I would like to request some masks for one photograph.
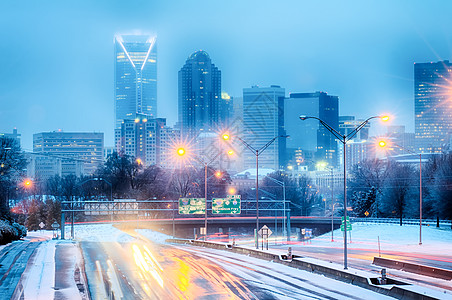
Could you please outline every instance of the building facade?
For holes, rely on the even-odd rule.
[[[178,73],[178,121],[182,135],[196,136],[202,131],[216,130],[225,121],[221,118],[225,111],[221,107],[221,71],[213,64],[209,55],[204,51],[197,51],[188,58],[185,64]]]
[[[318,120],[310,119],[303,121],[299,119],[299,115],[313,116],[321,119],[330,125],[334,129],[339,130],[338,111],[338,97],[329,95],[324,92],[317,92],[313,93],[292,93],[285,99],[284,108],[284,127],[289,138],[287,140],[287,160],[293,164],[308,160],[311,156],[315,162],[322,161],[326,162],[331,166],[337,166],[337,142],[334,136],[325,127],[320,124]],[[302,152],[306,157],[299,157]]]
[[[88,175],[94,173],[99,165],[103,162],[104,134],[102,133],[76,132],[66,132],[57,131],[53,132],[48,132],[38,133],[33,135],[33,153],[58,159],[65,161],[71,160],[83,163],[83,173]],[[80,170],[79,166],[74,169]]]
[[[257,150],[264,146],[276,136],[285,135],[284,126],[284,105],[285,89],[275,85],[268,87],[259,87],[255,86],[243,89],[243,140]],[[275,170],[279,170],[283,167],[286,144],[286,138],[278,138],[261,154],[259,154],[259,168],[267,168]],[[243,148],[242,153],[244,160],[243,166],[246,169],[256,168],[256,157],[249,149]]]
[[[149,116],[142,114],[136,114],[133,120],[127,119],[123,120],[120,128],[115,130],[115,143],[117,152],[129,155],[137,159],[141,163],[147,166],[152,165],[157,165],[167,167],[168,161],[168,157],[170,154],[171,143],[174,133],[172,129],[166,126],[166,119],[162,118],[150,118]]]
[[[355,119],[355,116],[339,116],[339,132],[343,135],[347,136],[361,124],[366,120],[359,119]],[[361,128],[361,130],[356,133],[352,138],[353,140],[357,141],[368,140],[369,138],[370,123],[369,122]]]
[[[18,146],[21,146],[20,139],[21,134],[19,134],[17,129],[15,128],[14,128],[12,133],[0,133],[0,138],[3,137],[13,139]]]
[[[414,67],[415,119],[415,142],[416,150],[422,153],[439,153],[450,147],[449,143],[452,132],[452,107],[450,104],[452,100],[452,86],[451,82],[452,70],[452,64],[447,60],[434,63],[415,63]]]
[[[120,128],[123,119],[133,119],[136,113],[145,114],[155,118],[157,115],[157,54],[156,37],[147,35],[117,35],[114,42],[115,56],[115,68],[114,72],[115,94],[115,128]]]

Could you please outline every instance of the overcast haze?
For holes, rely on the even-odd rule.
[[[57,130],[105,132],[105,146],[113,145],[114,104],[113,75],[113,40],[116,33],[152,33],[157,35],[158,63],[158,117],[166,117],[171,126],[177,121],[177,73],[189,55],[199,49],[207,50],[214,64],[222,71],[222,90],[235,97],[241,97],[243,88],[253,85],[266,86],[275,84],[285,88],[287,93],[323,91],[339,97],[340,115],[354,115],[363,118],[383,112],[392,112],[396,117],[394,124],[407,126],[408,131],[414,132],[413,63],[450,59],[452,51],[452,1],[281,1],[277,3],[272,1],[111,1],[2,1],[0,7],[0,132],[11,132],[15,126],[22,135],[22,145],[27,151],[32,149],[32,133]]]

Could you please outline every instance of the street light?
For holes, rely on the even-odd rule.
[[[286,135],[278,135],[273,138],[269,141],[263,146],[261,148],[257,149],[253,147],[246,142],[244,140],[237,136],[237,139],[247,147],[256,157],[256,234],[255,232],[256,236],[255,242],[256,240],[256,249],[260,248],[259,247],[258,237],[259,225],[259,198],[258,193],[259,189],[258,178],[258,161],[259,155],[269,147],[277,138],[282,137],[287,138],[290,136]],[[225,136],[227,136],[229,140],[229,135],[225,134],[224,133],[223,137],[226,141]]]
[[[320,118],[313,116],[300,115],[300,119],[303,121],[309,119],[315,119],[319,121],[321,125],[325,127],[333,136],[343,144],[343,162],[344,170],[343,168],[344,176],[344,269],[347,269],[347,197],[346,190],[347,192],[346,181],[346,146],[347,142],[353,138],[368,122],[372,119],[378,118],[385,122],[389,120],[389,116],[374,116],[367,119],[360,124],[350,132],[346,135],[343,135]]]
[[[283,190],[283,236],[286,235],[286,240],[289,241],[290,239],[290,235],[288,231],[287,232],[286,219],[286,197],[285,182],[283,181],[281,181],[269,176],[265,177],[267,178],[281,186],[282,186]]]
[[[204,192],[205,196],[205,234],[204,239],[206,242],[207,238],[207,180],[208,182],[207,174],[207,170],[209,165],[217,158],[223,153],[219,152],[218,154],[209,161],[205,161],[199,157],[194,155],[193,157],[197,160],[204,165],[204,178],[205,188]],[[177,154],[182,157],[183,156],[187,154],[187,152],[185,148],[178,148],[177,150]],[[219,179],[222,175],[223,174],[219,171],[214,174]],[[228,155],[230,151],[228,151]]]
[[[420,215],[419,220],[420,218],[419,238],[419,245],[422,245],[422,206],[423,201],[422,192],[422,154],[420,153],[416,153],[402,146],[395,143],[390,143],[413,155],[415,155],[419,156],[419,168],[420,174],[419,179],[420,183],[419,190],[419,203]],[[387,146],[387,142],[383,140],[382,140],[380,141],[379,141],[378,145],[383,148]]]

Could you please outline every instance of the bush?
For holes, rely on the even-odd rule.
[[[24,226],[17,223],[13,223],[12,226],[8,221],[4,220],[0,220],[0,245],[9,243],[15,240],[17,240],[21,238],[26,236],[27,232],[26,228]]]
[[[26,227],[17,223],[13,223],[12,226],[16,229],[18,233],[18,237],[19,239],[25,237],[27,235],[27,231]]]

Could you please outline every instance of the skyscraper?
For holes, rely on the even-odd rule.
[[[333,135],[323,126],[316,120],[300,121],[299,116],[304,115],[317,117],[328,123],[332,127],[337,130],[339,129],[338,116],[338,97],[329,95],[324,92],[317,92],[313,93],[291,93],[289,97],[285,99],[285,105],[284,116],[286,134],[290,136],[287,140],[288,160],[299,161],[304,159],[297,157],[300,150],[307,155],[311,156],[317,161],[325,161],[331,166],[337,166],[337,143]]]
[[[140,162],[146,166],[153,165],[168,166],[168,157],[170,149],[170,142],[173,136],[173,130],[166,126],[166,119],[162,118],[150,118],[146,115],[142,114],[136,114],[134,120],[124,119],[120,128],[115,130],[116,151],[119,153],[123,153],[134,157]]]
[[[145,114],[155,118],[157,113],[157,56],[156,37],[147,35],[116,35],[115,41],[115,128],[120,128],[123,119],[134,119],[136,113]]]
[[[178,117],[181,134],[198,135],[200,131],[206,131],[214,129],[222,123],[220,106],[221,96],[221,72],[212,62],[207,52],[201,50],[194,53],[188,58],[185,64],[179,72],[178,89]]]
[[[253,148],[258,149],[264,146],[275,136],[284,135],[284,105],[285,89],[273,84],[272,86],[263,88],[256,86],[243,89],[243,140],[250,144]],[[285,152],[285,138],[278,138],[263,152],[259,156],[259,167],[279,170],[283,164]],[[255,155],[245,148],[243,153],[244,159],[244,169],[255,168]]]
[[[452,73],[452,64],[447,60],[434,63],[415,63],[414,68],[415,86],[414,84],[415,102],[415,142],[416,150],[425,153],[436,153],[444,151],[449,144],[452,131],[452,83],[451,79]]]

